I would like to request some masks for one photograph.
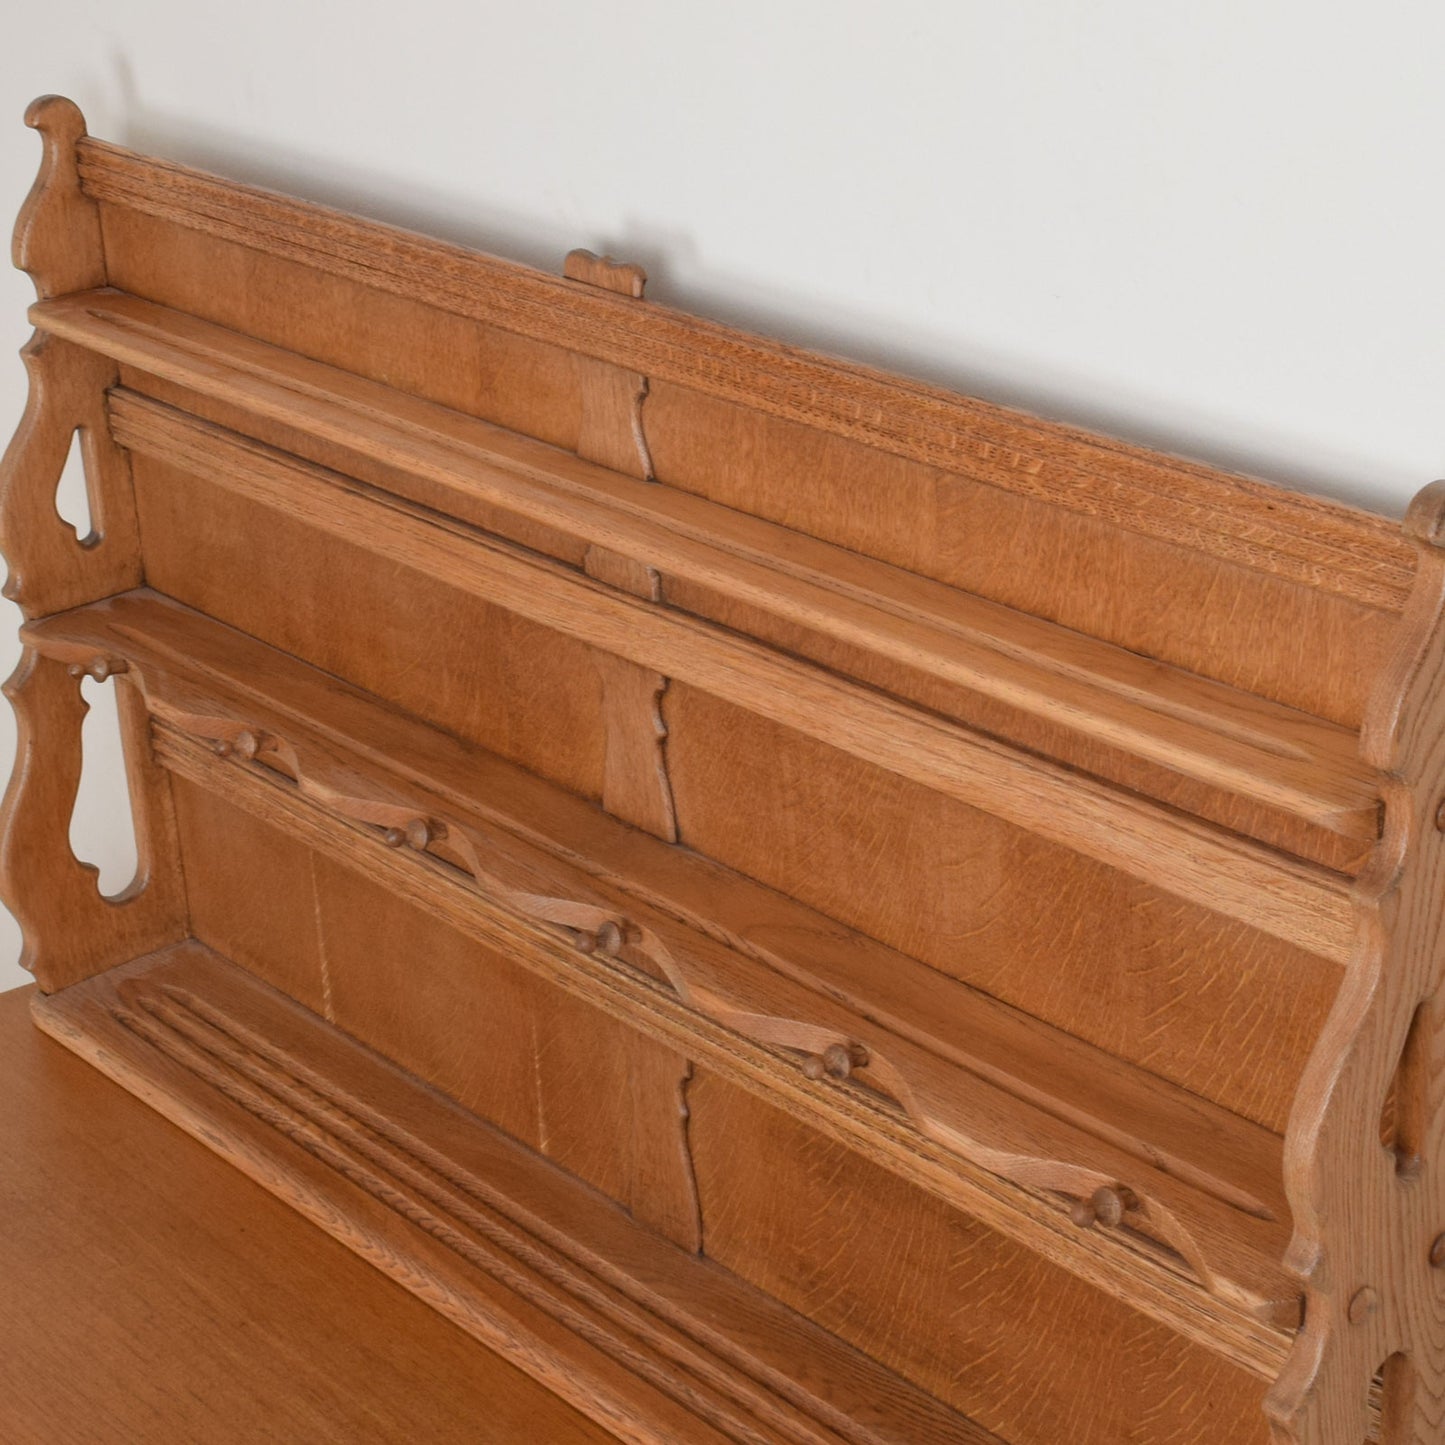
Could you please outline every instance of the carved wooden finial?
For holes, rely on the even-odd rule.
[[[1403,525],[1405,533],[1419,544],[1437,547],[1445,546],[1445,478],[1430,483],[1416,493],[1407,510]]]
[[[599,256],[587,249],[574,249],[564,259],[563,274],[568,279],[599,287],[618,294],[636,299],[642,299],[647,278],[645,270],[636,264],[619,262],[608,256]]]
[[[21,210],[14,234],[12,254],[15,266],[30,275],[40,300],[105,285],[106,275],[98,207],[82,190],[77,161],[77,145],[87,135],[84,117],[78,107],[65,97],[45,95],[30,103],[24,122],[42,135],[43,155],[37,178]]]

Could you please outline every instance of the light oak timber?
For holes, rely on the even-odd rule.
[[[658,705],[668,682],[663,675],[600,651],[593,658],[603,678],[607,751],[602,804],[612,813],[667,840],[677,841],[676,818],[666,767],[666,728]],[[576,358],[582,397],[581,425],[576,446],[577,456],[644,481],[651,481],[652,469],[641,415],[648,388],[647,378],[581,355]],[[652,602],[661,600],[661,580],[656,568],[591,542],[583,555],[584,570],[593,578]],[[646,277],[641,268],[576,250],[565,259],[564,274],[570,279],[636,299],[642,298]]]
[[[1390,661],[1364,732],[1364,754],[1387,774],[1386,838],[1360,888],[1362,906],[1355,964],[1300,1086],[1284,1164],[1297,1227],[1287,1260],[1309,1286],[1306,1326],[1266,1404],[1278,1440],[1286,1445],[1326,1445],[1365,1436],[1372,1424],[1371,1381],[1383,1377],[1381,1436],[1386,1441],[1425,1442],[1445,1434],[1445,1069],[1440,993],[1445,977],[1445,680],[1445,482],[1436,482],[1415,497],[1405,525],[1420,552],[1417,580],[1398,650]],[[1394,1119],[1390,1138],[1382,1141],[1381,1112],[1388,1098]]]
[[[36,1005],[39,1024],[333,1235],[430,1302],[434,1308],[626,1441],[732,1441],[763,1445],[926,1445],[984,1445],[994,1437],[714,1266],[679,1253],[630,1222],[620,1210],[199,945],[190,943],[113,971],[88,987]]]
[[[0,1243],[0,1435],[8,1445],[155,1445],[292,1440],[324,1445],[416,1445],[513,1445],[521,1437],[558,1445],[596,1445],[613,1438],[408,1293],[32,1024],[28,987],[0,994],[0,1211],[7,1222]]]
[[[72,668],[26,649],[17,671],[3,688],[17,718],[16,760],[0,812],[0,887],[20,925],[23,939],[21,962],[48,992],[62,989],[135,955],[183,939],[187,931],[187,907],[168,774],[157,764],[150,750],[148,717],[143,699],[119,678],[117,704],[129,765],[129,788],[138,864],[134,878],[112,898],[99,893],[97,867],[76,860],[68,835],[82,770],[81,727],[89,707],[81,692],[82,675],[110,676],[111,664]]]
[[[163,733],[157,738],[167,765],[173,772],[320,850],[489,945],[505,951],[599,1008],[721,1070],[748,1088],[1009,1237],[1025,1240],[1046,1258],[1180,1332],[1271,1380],[1284,1356],[1298,1315],[1297,1301],[1209,1294],[1171,1252],[1151,1249],[1147,1237],[1080,1231],[1051,1197],[1009,1187],[995,1175],[970,1168],[957,1153],[926,1138],[867,1090],[840,1090],[832,1083],[813,1083],[794,1063],[691,1010],[680,1014],[671,990],[649,982],[630,969],[579,955],[574,943],[544,939],[535,925],[515,920],[504,911],[487,908],[463,883],[450,895],[451,871],[419,876],[391,852],[377,859],[373,842],[355,827],[312,809],[278,786],[259,790],[253,774],[217,763],[212,749]]]
[[[587,466],[538,444],[121,295],[103,294],[34,309],[37,325],[126,361],[336,444],[352,467],[365,456],[385,465],[387,489],[497,530],[497,518],[476,511],[478,497],[549,532],[575,535],[577,552],[605,549],[677,579],[678,587],[709,586],[741,604],[781,615],[828,640],[861,648],[959,688],[977,689],[994,703],[1079,730],[1094,741],[1260,806],[1282,810],[1315,828],[1362,843],[1378,838],[1378,785],[1357,758],[1357,740],[1345,729],[1157,664],[892,568],[714,506]],[[985,713],[981,721],[1007,733],[1010,721]],[[1137,766],[1117,779],[1136,786]],[[531,546],[534,533],[514,538]]]
[[[112,206],[134,209],[326,272],[491,323],[654,378],[668,379],[756,409],[866,441],[882,449],[981,476],[993,484],[1107,517],[1119,526],[1185,541],[1189,546],[1372,604],[1400,610],[1410,583],[1411,560],[1395,529],[1382,517],[1239,478],[848,363],[834,361],[651,304],[641,313],[627,301],[507,261],[215,177],[88,138],[76,146],[85,193]]]
[[[236,758],[261,757],[301,784],[301,795],[344,825],[403,828],[409,819],[426,819],[422,848],[460,865],[480,886],[486,919],[468,918],[469,927],[496,927],[495,909],[518,913],[556,949],[545,925],[562,929],[562,956],[570,967],[563,981],[651,1032],[658,1022],[629,1012],[642,999],[650,1015],[660,1008],[645,978],[627,977],[628,1003],[620,1002],[616,970],[603,971],[604,992],[573,974],[586,961],[602,962],[607,950],[576,952],[571,933],[598,934],[614,918],[626,919],[622,929],[642,931],[633,947],[621,950],[675,988],[693,1009],[674,1016],[662,1036],[693,1053],[702,1046],[716,1063],[716,1041],[700,1027],[694,1011],[719,1019],[730,1044],[723,1056],[732,1068],[739,1031],[764,1043],[823,1052],[829,1040],[861,1038],[874,1058],[858,1077],[876,1072],[882,1089],[907,1100],[916,1123],[953,1146],[941,1158],[954,1157],[950,1195],[963,1188],[957,1152],[979,1149],[944,1122],[952,1116],[976,1129],[1000,1109],[1002,1154],[991,1144],[978,1156],[988,1169],[1036,1186],[1077,1189],[1085,1196],[1110,1178],[1092,1169],[1079,1184],[1066,1161],[1072,1147],[1062,1121],[1020,1111],[1025,1097],[1067,1117],[1068,1107],[1049,1103],[1036,1084],[1019,1090],[1012,1101],[981,1080],[943,1070],[905,1038],[843,1011],[822,991],[800,991],[787,974],[738,972],[742,960],[689,930],[682,932],[637,891],[617,897],[617,882],[592,863],[593,878],[571,876],[521,842],[500,839],[473,814],[483,798],[508,832],[534,830],[547,811],[519,799],[515,816],[502,809],[504,771],[493,765],[490,785],[478,787],[478,755],[467,756],[412,722],[392,741],[374,734],[391,714],[357,697],[349,710],[361,738],[336,730],[309,743],[310,717],[335,712],[341,691],[334,681],[318,678],[312,686],[334,699],[329,709],[302,694],[277,712],[276,686],[257,688],[261,679],[311,672],[257,645],[169,604],[138,595],[37,625],[30,640],[63,658],[92,656],[98,647],[128,656],[131,676],[147,687],[152,713],[169,724],[157,738],[161,757],[183,775],[277,821],[275,786],[235,793]],[[1274,1296],[1270,1285],[1250,1286],[1248,1274],[1266,1266],[1283,1222],[1267,1203],[1185,1161],[1174,1168],[1208,1192],[1203,1198],[1141,1161],[1161,1161],[1195,1128],[1165,1090],[1148,1107],[1166,1106],[1159,1139],[1133,1145],[1135,1160],[1117,1159],[1115,1171],[1145,1201],[1139,1228],[1161,1231],[1227,1299],[1237,1298],[1252,1312],[1275,1317],[1288,1308],[1288,1296]],[[470,795],[437,796],[435,777],[408,787],[364,758],[406,757],[425,779],[426,763],[452,750],[451,777],[469,779]],[[1222,1170],[1265,1136],[1235,1120],[1218,1159]],[[281,826],[309,841],[315,838],[315,823],[302,824],[295,808],[285,803]],[[409,883],[434,911],[443,905],[430,892],[437,876],[429,871]],[[369,870],[387,865],[396,853],[376,843],[361,853]],[[1010,1153],[1029,1138],[1057,1158],[1031,1161]],[[805,1092],[811,1106],[842,1103],[841,1091]],[[519,960],[550,969],[535,948],[523,949],[510,937]],[[1256,1178],[1267,1199],[1278,1198],[1267,1178],[1266,1149]],[[193,661],[180,657],[163,639],[188,638]],[[1250,1259],[1238,1249],[1250,1232],[1259,1236],[1259,1252]],[[218,760],[210,742],[187,742],[198,729],[232,757]],[[1007,1087],[1010,1079],[996,1062],[983,1068]],[[1169,1221],[1173,1213],[1190,1222],[1182,1237]],[[1092,1146],[1096,1162],[1109,1156],[1110,1144]],[[808,974],[794,961],[790,974],[806,984]],[[1227,1114],[1214,1114],[1209,1129],[1226,1126]],[[242,774],[260,783],[272,768]],[[1235,1201],[1224,1212],[1208,1196]],[[1047,1058],[1051,1048],[1041,1037],[1035,1047]],[[560,837],[576,840],[576,826],[567,826]],[[335,853],[338,836],[329,831],[328,851]],[[894,1159],[894,1167],[917,1168],[913,1161]],[[1056,1214],[1054,1230],[1072,1228]],[[535,797],[548,791],[534,783],[528,791]],[[1225,1273],[1215,1273],[1228,1258],[1235,1260]],[[118,626],[105,625],[106,614],[116,615]],[[976,1210],[971,1188],[962,1197]],[[807,919],[795,911],[794,930]]]
[[[50,96],[31,108],[42,167],[15,231],[15,258],[36,283],[29,408],[0,469],[0,531],[27,652],[11,687],[21,746],[0,816],[0,890],[22,922],[48,1025],[453,1318],[632,1441],[1010,1440],[1016,1445],[1278,1441],[1280,1445],[1435,1445],[1445,1423],[1445,1092],[1440,1007],[1445,492],[1423,491],[1406,526],[702,321],[645,301],[640,269],[574,252],[554,276],[94,142],[73,104]],[[119,900],[104,900],[68,845],[87,678],[115,679],[142,869]],[[77,538],[56,512],[56,480],[78,436],[97,536]]]
[[[37,645],[66,658],[91,658],[98,649],[134,659],[139,676],[203,714],[225,704],[238,717],[263,720],[279,736],[303,732],[414,787],[436,795],[613,886],[635,894],[689,925],[805,982],[815,981],[893,1030],[1056,1108],[1076,1096],[1069,1114],[1095,1129],[1106,1127],[1111,1111],[1152,1136],[1151,1154],[1173,1172],[1261,1214],[1284,1212],[1277,1190],[1278,1136],[1266,1131],[1225,1127],[1240,1120],[1204,1109],[1194,1094],[1168,1088],[1150,1074],[1116,1067],[1110,1057],[964,986],[687,850],[668,849],[635,831],[617,827],[586,803],[488,754],[382,706],[371,696],[155,594],[141,592],[33,628]],[[1038,1081],[1026,1086],[1019,1068],[1035,1059]],[[1078,1085],[1076,1093],[1050,1085],[1068,1078]],[[1243,1194],[1230,1193],[1229,1181],[1249,1181]],[[1114,1092],[1126,1080],[1148,1088]],[[274,952],[282,936],[272,934],[266,947]],[[1212,1139],[1228,1136],[1218,1153]]]
[[[779,722],[930,786],[1336,962],[1350,958],[1354,921],[1346,880],[1067,772],[712,627],[663,611],[492,540],[454,522],[369,491],[346,479],[140,399],[116,396],[112,403],[113,427],[121,444],[194,469],[206,479],[371,550],[404,567],[446,578],[459,589],[604,651],[726,695]]]

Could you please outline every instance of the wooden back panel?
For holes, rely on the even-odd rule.
[[[583,409],[579,354],[626,366],[648,377],[645,423],[656,479],[1199,673],[1355,728],[1410,586],[1414,557],[1393,523],[1355,508],[1291,493],[852,365],[825,359],[429,240],[347,218],[317,224],[318,208],[127,156],[111,146],[84,141],[80,173],[100,204],[110,284],[575,451]]]

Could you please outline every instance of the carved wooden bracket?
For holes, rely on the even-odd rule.
[[[31,384],[26,412],[0,466],[0,546],[10,567],[5,595],[20,604],[27,618],[47,615],[138,585],[142,572],[128,458],[111,439],[105,395],[119,375],[114,361],[53,336],[37,334],[22,352]],[[86,134],[83,116],[71,101],[49,95],[31,103],[25,122],[40,132],[43,143],[41,169],[18,218],[13,240],[14,264],[30,275],[40,300],[106,285],[107,278],[98,205],[82,192],[75,146]],[[78,539],[56,509],[55,495],[74,438],[79,436],[93,525],[92,536]]]
[[[128,456],[112,440],[106,412],[106,393],[117,377],[114,363],[95,353],[50,336],[37,334],[21,352],[31,381],[28,402],[22,421],[0,464],[0,547],[10,567],[4,595],[19,604],[27,618],[46,616],[137,586],[142,576],[138,531]],[[92,535],[82,540],[56,510],[56,491],[75,436],[79,435],[93,526]]]
[[[138,857],[137,875],[123,893],[108,899],[98,891],[96,868],[76,860],[69,841],[69,827],[82,770],[82,722],[88,708],[80,690],[83,676],[109,676],[123,669],[113,661],[94,657],[72,666],[27,649],[18,670],[4,688],[17,717],[17,760],[0,812],[0,894],[20,923],[25,940],[21,964],[34,973],[43,991],[54,992],[117,964],[187,937],[188,921],[168,774],[149,756],[149,721],[143,697],[119,678],[117,699],[127,757]]]
[[[1376,1438],[1386,1445],[1431,1445],[1445,1437],[1445,1022],[1440,991],[1445,967],[1445,482],[1436,482],[1416,497],[1405,523],[1419,550],[1417,574],[1396,654],[1381,679],[1363,730],[1363,755],[1386,775],[1384,839],[1357,889],[1361,918],[1356,953],[1300,1088],[1286,1141],[1286,1183],[1296,1222],[1289,1260],[1308,1287],[1305,1329],[1269,1398],[1267,1410],[1281,1445],[1344,1445]],[[1381,1434],[1372,1435],[1372,1381],[1383,1375]]]

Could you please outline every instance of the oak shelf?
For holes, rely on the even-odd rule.
[[[107,290],[38,303],[30,313],[37,328],[116,360],[140,383],[178,388],[191,412],[238,406],[299,457],[336,465],[396,498],[574,561],[590,546],[604,547],[671,578],[677,609],[728,624],[969,725],[1192,811],[1341,871],[1356,872],[1379,835],[1379,785],[1349,729],[1209,680],[679,490],[662,489],[541,442],[123,293]],[[173,459],[192,455],[217,480],[236,468],[235,436],[122,389],[110,405],[116,436],[131,449]]]
[[[504,937],[517,960],[792,1108],[1109,1289],[1134,1298],[1152,1276],[1161,1306],[1180,1275],[1193,1280],[1188,1312],[1166,1308],[1170,1323],[1198,1334],[1201,1312],[1265,1367],[1282,1352],[1301,1305],[1278,1264],[1290,1234],[1279,1136],[1115,1059],[698,855],[621,824],[599,808],[275,649],[160,595],[143,589],[25,626],[26,645],[71,668],[125,675],[142,693],[155,725],[153,746],[163,765],[489,937]],[[1104,1240],[1069,1217],[1101,1184],[1124,1184],[1141,1202],[1136,1228]],[[833,1044],[862,1047],[869,1059],[845,1083],[804,1073]],[[610,962],[597,951],[598,932],[610,923],[630,938]],[[397,847],[396,833],[422,823],[429,835],[420,847]]]
[[[422,1294],[434,1309],[626,1441],[644,1445],[765,1439],[783,1445],[942,1445],[989,1445],[993,1436],[705,1260],[686,1254],[630,1220],[622,1209],[467,1113],[211,950],[192,942],[147,957],[32,1007],[39,1025],[406,1288]]]

